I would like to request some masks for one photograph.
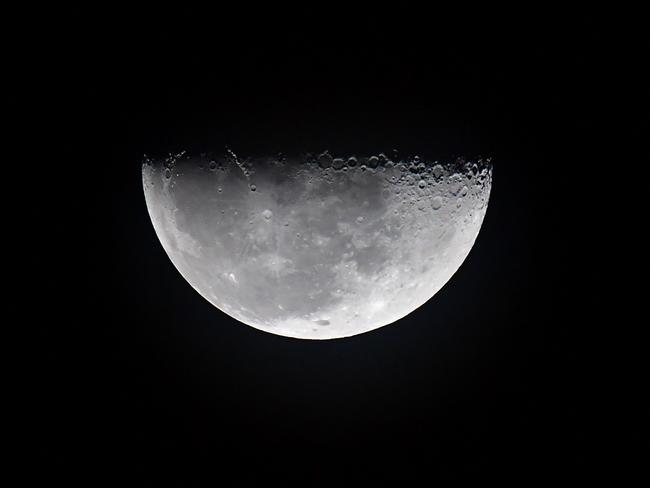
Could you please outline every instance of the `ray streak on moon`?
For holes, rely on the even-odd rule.
[[[248,325],[274,334],[305,339],[328,339],[355,335],[395,322],[425,303],[450,279],[472,249],[487,209],[492,177],[489,161],[441,163],[420,161],[417,157],[393,162],[384,156],[333,158],[327,152],[294,158],[272,157],[242,160],[230,151],[223,157],[190,157],[183,154],[163,160],[145,159],[142,175],[146,203],[157,236],[174,265],[195,290],[220,310]]]

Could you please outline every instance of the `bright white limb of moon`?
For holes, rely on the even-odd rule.
[[[146,160],[143,166],[143,185],[148,210],[158,238],[178,271],[205,299],[230,316],[257,329],[284,336],[308,339],[329,339],[355,335],[384,326],[402,318],[430,299],[456,272],[472,248],[486,212],[491,186],[490,162],[469,163],[461,161],[445,165],[414,160],[392,162],[382,155],[365,158],[333,158],[327,153],[290,160],[271,158],[241,161],[232,153],[221,159],[171,157],[163,161]]]

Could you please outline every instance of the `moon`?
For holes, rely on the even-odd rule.
[[[476,240],[487,209],[493,174],[489,160],[461,161],[445,164],[413,158],[388,157],[384,154],[362,157],[335,157],[326,152],[289,158],[281,156],[242,159],[229,151],[221,157],[175,155],[162,160],[144,159],[142,174],[145,199],[153,227],[168,257],[188,283],[211,304],[240,322],[269,333],[301,339],[332,339],[356,335],[390,324],[406,316],[433,297],[461,266]]]

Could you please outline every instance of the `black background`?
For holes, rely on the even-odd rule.
[[[588,13],[573,15],[506,12],[334,12],[315,7],[283,12],[250,8],[249,12],[172,10],[150,12],[60,11],[34,45],[34,56],[17,56],[23,65],[35,69],[24,96],[10,99],[20,108],[27,98],[39,101],[29,114],[33,135],[50,146],[30,163],[38,177],[33,186],[48,203],[25,207],[41,225],[40,235],[26,244],[39,279],[42,301],[23,307],[25,321],[34,332],[31,420],[35,474],[87,482],[113,479],[140,486],[164,482],[186,487],[231,477],[239,483],[295,479],[309,485],[324,479],[343,481],[391,478],[412,484],[419,479],[464,479],[470,477],[581,479],[595,470],[590,448],[601,434],[593,412],[596,359],[592,346],[598,298],[597,252],[584,238],[597,224],[599,203],[584,175],[601,173],[603,131],[598,119],[608,103],[608,27]],[[369,154],[392,150],[436,158],[491,156],[495,167],[489,210],[474,248],[460,270],[432,300],[397,323],[351,339],[310,342],[269,335],[238,323],[203,300],[177,273],[158,242],[147,213],[141,186],[140,163],[144,153],[221,151],[227,143],[240,155],[329,149],[335,154]]]

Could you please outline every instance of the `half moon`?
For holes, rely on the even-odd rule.
[[[440,163],[412,160],[392,161],[385,156],[334,158],[327,153],[292,158],[272,157],[243,160],[230,153],[220,158],[176,156],[158,161],[145,159],[142,175],[147,208],[158,238],[175,267],[194,289],[213,305],[238,321],[269,333],[304,339],[329,339],[350,336],[373,330],[399,320],[432,298],[460,267],[474,244],[486,212],[492,177],[489,161]]]

